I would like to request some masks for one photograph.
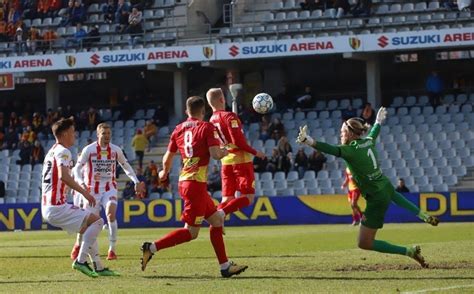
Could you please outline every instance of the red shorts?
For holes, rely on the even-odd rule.
[[[181,196],[184,201],[184,208],[182,213],[181,220],[190,226],[201,226],[203,220],[206,219],[216,212],[216,206],[212,200],[207,190],[207,183],[200,183],[193,181],[181,181],[178,186],[179,192]]]
[[[253,163],[249,162],[250,163],[244,163],[232,165],[223,165],[221,170],[222,186],[222,196],[229,197],[233,197],[236,191],[240,191],[241,195],[255,194],[255,179]]]
[[[354,202],[355,204],[358,200],[361,194],[359,189],[354,189],[356,190],[349,191],[348,194],[348,201],[350,202]]]

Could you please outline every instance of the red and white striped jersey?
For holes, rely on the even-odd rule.
[[[70,151],[62,145],[56,143],[56,144],[52,146],[45,157],[42,174],[42,205],[62,205],[66,203],[66,199],[65,190],[66,184],[59,179],[59,169],[64,166],[71,170],[73,165],[72,156]]]
[[[83,176],[82,182],[86,184],[90,193],[94,193],[96,194],[108,191],[117,188],[116,180],[115,176],[116,172],[116,166],[117,160],[122,167],[127,161],[120,147],[113,144],[109,144],[105,148],[101,148],[97,141],[85,147],[82,151],[77,163],[78,164]]]

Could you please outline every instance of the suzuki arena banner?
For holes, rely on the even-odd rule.
[[[219,60],[233,60],[257,58],[286,57],[306,55],[329,54],[356,52],[369,52],[399,50],[426,49],[435,48],[470,46],[474,45],[474,27],[465,28],[438,30],[428,30],[404,32],[361,35],[351,35],[296,39],[250,42],[168,47],[141,49],[72,53],[68,53],[53,55],[39,55],[19,57],[10,57],[0,58],[0,73],[28,72],[54,70],[67,70],[131,66],[154,64],[197,62]]]
[[[348,223],[352,222],[350,206],[345,195],[309,195],[307,196],[270,197],[258,197],[253,205],[229,216],[225,226],[313,224],[329,224]],[[180,220],[182,208],[182,200],[175,200],[157,199],[144,201],[136,200],[119,202],[117,217],[119,228],[170,227],[180,227],[184,225]],[[459,192],[457,193],[410,193],[405,196],[430,214],[440,217],[441,222],[474,222],[474,192]],[[50,229],[54,228],[42,222],[40,203],[36,204],[8,204],[0,205],[0,231],[13,230],[29,230]],[[387,212],[385,222],[390,223],[419,222],[418,218],[405,209],[392,204]],[[365,210],[365,200],[361,198],[359,202],[361,209]]]
[[[140,49],[90,52],[70,53],[50,55],[37,55],[20,57],[0,58],[0,73],[5,72],[9,73],[42,71],[55,70],[65,70],[88,69],[114,67],[172,63],[199,62],[204,61],[215,60],[215,50],[214,45],[200,45],[197,46],[163,47]]]

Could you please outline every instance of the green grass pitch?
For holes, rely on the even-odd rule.
[[[0,293],[46,292],[105,293],[235,293],[396,293],[401,292],[424,293],[474,293],[474,227],[472,223],[443,223],[438,227],[431,227],[425,224],[388,224],[378,233],[378,238],[398,244],[421,244],[424,256],[430,265],[430,269],[422,269],[408,257],[363,251],[356,248],[357,228],[346,225],[322,225],[254,227],[227,227],[225,238],[228,256],[237,263],[249,265],[247,271],[238,276],[228,279],[221,278],[216,259],[209,240],[208,228],[203,228],[198,240],[162,251],[154,256],[145,272],[140,271],[140,247],[143,241],[154,240],[172,229],[168,228],[146,229],[119,229],[118,261],[104,261],[108,267],[120,271],[123,277],[102,277],[91,279],[71,269],[70,251],[74,240],[73,236],[62,231],[0,232]],[[105,230],[100,236],[101,255],[105,255],[108,243]]]

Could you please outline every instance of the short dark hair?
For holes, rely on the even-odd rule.
[[[74,121],[72,117],[68,118],[63,118],[57,121],[52,125],[52,129],[53,135],[57,138],[64,132],[68,130],[70,127],[74,126]]]
[[[186,107],[190,115],[195,115],[197,114],[205,108],[205,103],[204,99],[198,96],[192,96],[188,98],[186,102]]]

